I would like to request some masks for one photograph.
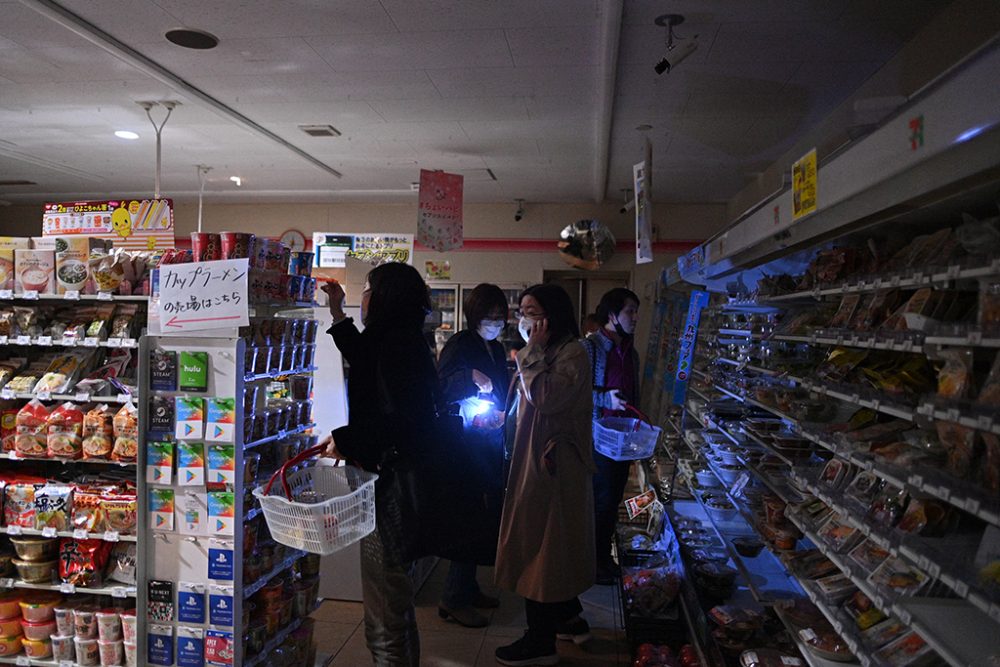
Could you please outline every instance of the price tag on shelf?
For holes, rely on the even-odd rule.
[[[64,299],[72,301],[80,301],[80,294],[79,290],[67,290],[64,294]]]
[[[22,528],[17,525],[8,525],[6,528],[6,534],[12,536],[18,536],[22,534]]]
[[[111,292],[97,292],[97,300],[102,301],[113,301],[113,296]]]
[[[42,537],[49,538],[53,538],[57,536],[57,531],[55,527],[47,526],[41,530]]]
[[[36,340],[36,344],[42,346],[51,346],[53,341],[51,336],[39,336]]]
[[[88,539],[88,532],[84,529],[78,529],[73,529],[72,536],[73,538],[78,540],[83,539]]]
[[[991,602],[989,609],[989,616],[995,621],[1000,622],[1000,605]]]
[[[128,597],[128,590],[124,587],[118,586],[111,589],[111,596],[114,598],[124,598]]]
[[[16,397],[16,393],[11,389],[6,387],[0,390],[0,398],[7,400],[13,399]]]
[[[890,286],[895,287],[899,287],[901,280],[900,274],[896,274],[890,277]]]
[[[107,347],[112,348],[118,348],[122,347],[122,338],[109,338],[106,342]]]
[[[51,400],[51,392],[47,390],[42,391],[38,391],[36,394],[36,398],[41,401],[47,401]]]
[[[15,580],[12,578],[0,578],[0,588],[13,588],[15,584]]]
[[[26,300],[38,300],[39,295],[37,290],[25,290],[21,295],[22,298]]]
[[[747,485],[750,480],[749,474],[743,471],[731,488],[730,494],[735,497],[739,495]]]
[[[969,589],[968,584],[963,581],[955,581],[955,591],[960,597],[964,598],[968,595]]]
[[[117,403],[122,404],[130,403],[131,395],[127,394],[119,394],[116,398]]]
[[[74,661],[70,660],[60,660],[58,664],[59,667],[75,667],[75,665]]]
[[[90,392],[77,392],[74,397],[74,400],[78,402],[89,402],[91,398]]]
[[[83,343],[84,347],[99,347],[99,339],[95,337],[85,337]]]
[[[8,344],[8,336],[6,335],[2,335],[4,336],[0,336],[0,346],[4,346]]]
[[[120,535],[118,531],[110,530],[104,532],[103,539],[104,541],[113,542],[118,542],[120,539]]]
[[[31,345],[31,337],[26,335],[18,335],[16,338],[16,344],[24,346]]]
[[[22,655],[18,655],[15,659],[15,664],[19,666],[30,667],[31,665],[31,660],[29,657]]]
[[[77,339],[70,335],[64,335],[61,340],[61,345],[68,347],[75,347],[77,344]]]
[[[977,418],[977,429],[989,431],[993,425],[993,417],[986,415],[982,415]]]
[[[961,272],[961,265],[949,265],[947,273],[947,277],[950,279],[956,279],[960,276]]]
[[[0,290],[0,299],[7,300],[13,299],[13,291],[9,289]]]
[[[966,499],[965,504],[965,509],[970,513],[975,514],[979,511],[981,504],[979,500],[970,497]]]
[[[816,634],[812,628],[806,628],[799,631],[799,635],[802,640],[806,642],[811,642],[817,638]]]
[[[137,340],[133,338],[122,338],[122,346],[126,348],[134,348],[138,346]]]
[[[63,583],[59,585],[59,591],[64,594],[73,594],[76,592],[76,588],[74,584],[70,583]]]

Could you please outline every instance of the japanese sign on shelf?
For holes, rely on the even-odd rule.
[[[81,235],[111,240],[115,246],[131,250],[154,250],[174,247],[175,242],[174,233],[173,205],[171,199],[124,199],[44,204],[42,231],[43,236],[62,236]]]
[[[793,164],[792,176],[793,200],[793,221],[813,212],[817,209],[817,157],[816,148],[812,150]]]
[[[338,269],[345,268],[347,258],[353,258],[373,265],[377,265],[388,262],[412,263],[414,241],[412,234],[368,233],[363,234],[345,233],[328,233],[316,232],[312,238],[316,255],[317,267],[324,269]]]
[[[463,247],[463,194],[464,176],[439,171],[421,170],[418,210],[418,229],[417,240],[426,247],[440,252]]]
[[[156,316],[150,318],[150,331],[163,335],[181,335],[193,332],[245,326],[249,325],[248,274],[248,260],[244,258],[198,263],[163,265],[154,276],[151,311],[155,310]]]
[[[674,405],[683,405],[686,395],[687,386],[690,376],[693,354],[697,337],[697,333],[702,309],[707,306],[709,297],[708,292],[696,290],[691,293],[687,316],[685,320],[684,329],[680,337],[680,350],[677,367],[673,401]]]

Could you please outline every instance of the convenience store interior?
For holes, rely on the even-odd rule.
[[[644,618],[621,587],[596,587],[582,597],[595,638],[584,646],[560,646],[561,665],[672,665],[638,656],[641,645],[691,646],[704,667],[737,666],[745,650],[784,651],[812,667],[844,662],[865,665],[988,665],[1000,658],[1000,580],[990,565],[1000,560],[1000,421],[994,421],[1000,260],[1000,4],[991,0],[760,0],[362,0],[257,2],[173,0],[0,0],[0,237],[41,238],[45,203],[170,197],[174,239],[186,250],[192,233],[233,231],[311,244],[314,234],[415,234],[421,169],[463,175],[463,247],[441,253],[417,242],[410,258],[418,269],[448,261],[447,278],[428,281],[454,302],[442,321],[460,324],[463,290],[486,281],[513,291],[544,280],[568,287],[582,318],[609,286],[626,285],[642,299],[635,344],[643,364],[643,410],[662,431],[656,451],[635,466],[629,496],[651,489],[667,511],[623,523],[622,544],[663,555],[645,570],[669,573],[669,600]],[[486,629],[466,629],[436,618],[446,567],[431,568],[417,602],[424,665],[492,665],[495,647],[522,633],[521,602],[508,593]],[[322,603],[313,614],[318,664],[367,665],[353,551],[323,559]],[[615,237],[615,251],[594,272],[575,269],[555,246],[563,229],[579,220],[597,220]],[[649,176],[652,262],[637,263],[633,164],[645,162]],[[803,209],[795,174],[813,150],[814,203]],[[181,27],[217,43],[206,49],[184,48],[166,36]],[[929,451],[897,460],[879,452],[886,439]],[[296,425],[297,433],[332,428],[339,417],[315,414]],[[347,270],[348,306],[356,308],[364,273]],[[142,565],[129,594],[140,607],[150,601]],[[139,526],[140,551],[170,541]],[[904,565],[882,577],[865,566],[889,558]],[[338,356],[336,378],[316,377],[316,395],[343,381]],[[839,576],[830,592],[802,572]],[[905,534],[900,520],[921,511],[925,523]],[[878,431],[862,448],[848,434],[867,428]],[[292,318],[322,319],[319,308],[292,310]],[[720,620],[719,605],[752,609]],[[254,381],[285,376],[266,366]],[[253,652],[261,665],[277,642]],[[162,122],[160,167],[154,126]],[[179,537],[164,553],[186,553]],[[329,359],[314,341],[318,368]],[[140,447],[137,477],[149,461]],[[648,517],[656,535],[637,528]]]

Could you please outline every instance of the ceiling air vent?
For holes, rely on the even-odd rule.
[[[38,183],[27,180],[0,180],[0,187],[5,186],[23,186],[36,185]]]
[[[313,137],[338,137],[342,135],[337,129],[330,125],[298,125],[300,130]]]

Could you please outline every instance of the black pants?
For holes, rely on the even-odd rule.
[[[557,627],[576,616],[582,612],[582,606],[577,597],[567,601],[551,603],[543,603],[525,599],[525,606],[529,637],[540,644],[554,647],[556,638]]]
[[[629,476],[630,462],[618,462],[595,451],[593,457],[597,470],[593,478],[595,527],[596,563],[598,569],[612,566],[611,552],[618,511]]]

